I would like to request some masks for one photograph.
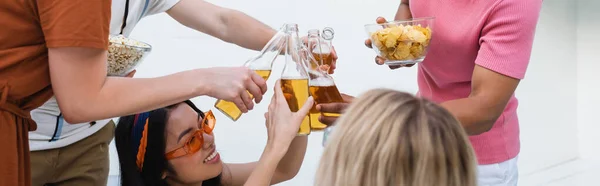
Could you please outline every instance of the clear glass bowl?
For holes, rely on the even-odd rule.
[[[417,18],[406,20],[393,21],[380,24],[369,24],[365,25],[365,29],[372,44],[371,43],[373,49],[377,55],[385,59],[385,64],[390,65],[400,65],[415,64],[423,61],[426,57],[431,39],[433,29],[434,17],[426,17],[422,18]]]
[[[139,66],[143,60],[152,50],[152,46],[146,43],[138,41],[133,39],[127,38],[121,35],[114,35],[109,38],[108,56],[107,71],[107,76],[125,76]]]

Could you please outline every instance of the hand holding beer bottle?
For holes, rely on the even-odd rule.
[[[336,67],[338,56],[336,51],[332,43],[332,39],[334,38],[334,31],[331,27],[327,27],[323,29],[322,33],[312,33],[318,36],[319,41],[317,46],[315,41],[311,41],[311,35],[310,30],[308,36],[303,37],[302,40],[305,45],[309,49],[313,56],[316,60],[320,61],[320,68],[329,74],[333,74]],[[319,30],[313,29],[317,31]]]
[[[310,97],[305,101],[302,107],[297,110],[297,112],[293,112],[290,108],[282,89],[281,80],[278,80],[274,88],[274,94],[266,114],[265,112],[266,126],[268,133],[267,148],[276,151],[287,151],[287,149],[290,145],[292,141],[297,135],[298,129],[303,122],[314,102],[312,98]]]
[[[289,33],[286,45],[285,58],[285,65],[282,72],[281,79],[281,88],[291,111],[296,112],[301,108],[303,108],[304,104],[309,96],[309,78],[305,66],[302,47],[298,34],[298,29],[296,24],[291,24],[288,28]],[[298,135],[309,135],[311,131],[309,115],[306,114],[298,130]]]
[[[331,125],[338,119],[339,115],[343,113],[352,101],[354,97],[342,93],[341,96],[343,100],[343,102],[328,103],[321,104],[317,104],[316,108],[318,112],[327,113],[335,113],[338,115],[322,115],[319,117],[319,121],[324,124],[332,126]]]
[[[273,63],[279,54],[280,55],[285,48],[285,44],[287,36],[287,25],[284,25],[271,39],[265,46],[259,54],[244,63],[244,66],[251,70],[259,76],[265,81],[270,77],[271,72]],[[253,108],[246,108],[242,105],[229,101],[219,99],[215,104],[216,108],[228,117],[234,121],[237,121],[243,113],[244,113]],[[255,98],[257,104],[261,99],[263,95],[256,95],[248,93],[248,96],[243,95],[245,101],[249,101],[248,104],[252,104],[252,99]]]
[[[305,66],[309,75],[309,90],[314,99],[316,104],[344,102],[332,77],[328,73],[332,71],[330,67],[331,61],[331,57],[324,57],[329,55],[329,44],[323,44],[320,34],[318,29],[312,29],[308,31],[308,48],[306,48],[304,57]],[[323,114],[325,116],[340,116],[336,113],[319,112],[314,105],[310,112],[310,124],[312,130],[324,130],[328,125],[320,122],[318,118]],[[332,38],[330,36],[325,38]]]

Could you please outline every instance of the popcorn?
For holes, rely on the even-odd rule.
[[[126,38],[122,35],[117,35],[119,36],[109,37],[108,58],[108,62],[107,75],[112,76],[123,76],[132,71],[135,67],[141,60],[145,54],[152,47],[147,44],[131,39]]]
[[[431,30],[429,27],[425,28],[420,25],[390,25],[386,28],[377,31],[371,34],[371,39],[374,45],[380,52],[381,56],[389,60],[412,60],[424,57],[426,48],[429,44],[431,37]]]

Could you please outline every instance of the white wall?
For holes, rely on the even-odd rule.
[[[520,159],[521,174],[527,174],[577,157],[576,115],[577,104],[576,100],[577,78],[576,53],[576,15],[574,1],[552,0],[545,0],[528,73],[517,90],[517,96],[520,101],[519,113],[521,122],[522,151]],[[237,0],[219,1],[213,0],[215,4],[240,10],[262,21],[272,27],[279,28],[283,23],[290,22],[298,23],[303,34],[310,28],[333,27],[336,31],[335,45],[339,55],[338,68],[334,77],[341,92],[356,95],[371,88],[385,87],[416,93],[416,68],[403,69],[392,71],[383,66],[378,66],[373,63],[374,52],[363,46],[365,35],[363,25],[374,21],[377,16],[393,17],[399,0],[380,0],[376,2],[363,0]],[[141,22],[131,37],[150,43],[154,48],[152,53],[138,70],[137,77],[154,77],[188,69],[215,66],[236,66],[255,53],[186,28],[163,14],[151,17]],[[218,124],[215,130],[217,148],[226,162],[238,162],[257,161],[266,141],[263,114],[266,110],[268,103],[264,102],[234,123],[217,112]],[[311,185],[322,149],[321,145],[322,133],[316,132],[310,135],[308,151],[301,171],[294,179],[280,185]],[[194,99],[202,110],[213,109],[214,99],[206,97]],[[112,145],[111,164],[111,175],[118,175],[118,159]],[[274,74],[267,84],[271,87],[278,77],[282,67],[281,58],[275,65]],[[267,98],[273,95],[271,88],[266,94]],[[112,180],[110,185],[117,183]]]
[[[576,51],[576,1],[545,0],[543,6],[535,38],[531,60],[526,77],[522,80],[516,93],[520,103],[518,112],[520,117],[522,150],[519,161],[520,173],[526,175],[534,172],[577,157],[578,153],[576,132],[577,128],[576,113],[576,80]]]
[[[577,75],[578,108],[577,106],[580,147],[581,157],[585,159],[600,161],[600,135],[597,134],[600,130],[600,120],[598,120],[598,114],[600,102],[600,83],[597,82],[600,80],[600,14],[597,9],[600,8],[600,0],[579,0],[577,8],[577,58],[578,60],[577,64],[578,76]]]

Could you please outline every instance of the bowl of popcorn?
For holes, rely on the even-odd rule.
[[[126,37],[122,35],[114,35],[109,37],[108,57],[108,61],[107,76],[125,76],[136,68],[150,52],[152,48],[149,44],[132,39]]]
[[[369,24],[365,25],[365,29],[371,41],[371,44],[377,55],[385,59],[385,64],[390,65],[404,65],[415,64],[423,61],[426,57],[431,39],[434,20],[436,18],[430,17],[423,18],[417,18],[406,20],[393,21],[380,24]]]

